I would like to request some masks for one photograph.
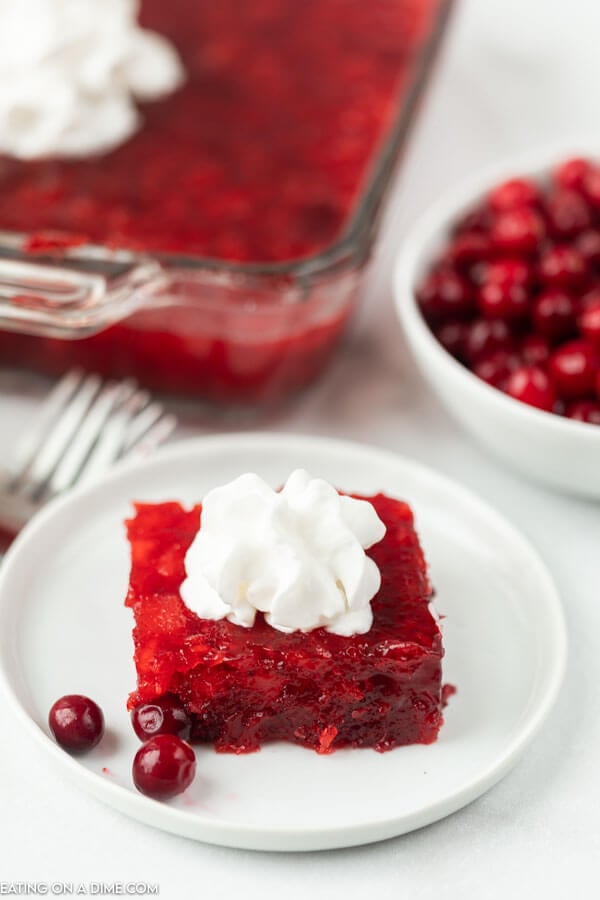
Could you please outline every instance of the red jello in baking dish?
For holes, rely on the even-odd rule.
[[[201,619],[186,607],[179,593],[185,576],[184,557],[200,526],[201,506],[185,511],[179,503],[137,504],[135,515],[127,524],[133,562],[127,601],[135,616],[134,641],[138,684],[129,701],[130,709],[168,694],[178,699],[193,718],[192,740],[212,742],[217,750],[238,753],[253,751],[268,741],[285,740],[325,753],[344,747],[372,747],[382,752],[402,744],[434,742],[442,722],[441,662],[443,654],[440,630],[428,607],[432,592],[409,505],[381,494],[368,498],[386,527],[385,537],[367,551],[381,571],[382,584],[372,603],[374,622],[368,633],[343,637],[319,628],[309,632],[284,633],[269,626],[260,613],[251,629],[224,620]]]
[[[57,373],[76,363],[116,377],[133,373],[151,388],[224,400],[257,402],[281,396],[310,382],[326,362],[352,310],[373,237],[378,210],[446,20],[450,0],[314,0],[255,0],[251,3],[142,0],[141,23],[168,36],[179,50],[187,80],[177,93],[143,107],[143,126],[130,140],[105,156],[73,161],[50,159],[29,162],[0,158],[0,229],[22,238],[8,241],[34,260],[84,258],[87,244],[159,259],[163,270],[161,281],[137,287],[137,310],[98,334],[75,341],[1,335],[1,361]],[[83,335],[63,319],[61,335]]]

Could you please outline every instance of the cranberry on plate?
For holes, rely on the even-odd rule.
[[[82,695],[65,695],[57,700],[51,707],[48,720],[50,728],[58,744],[72,754],[84,753],[96,746],[103,736],[104,730],[104,718],[100,707],[91,699]]]
[[[514,177],[496,186],[473,208],[465,212],[453,226],[446,245],[416,293],[425,318],[443,347],[480,379],[520,401],[549,412],[592,425],[600,424],[597,409],[600,399],[600,164],[586,158],[574,157],[558,163],[547,178]]]
[[[134,708],[131,713],[132,724],[137,736],[143,741],[161,734],[172,734],[184,740],[189,740],[192,728],[192,719],[178,698],[171,694],[165,694],[151,702],[142,704]]]
[[[134,784],[141,793],[156,799],[168,799],[182,793],[192,782],[195,776],[196,762],[194,751],[189,744],[172,734],[162,734],[152,738],[142,745],[135,755],[132,770]]]

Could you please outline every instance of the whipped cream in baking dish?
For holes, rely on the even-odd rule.
[[[252,627],[257,611],[263,612],[269,625],[282,632],[307,631],[322,627],[333,633],[346,636],[368,632],[372,623],[371,600],[380,588],[381,577],[378,567],[364,551],[383,538],[386,529],[370,502],[339,495],[327,481],[313,478],[302,469],[292,472],[281,492],[275,491],[256,474],[247,474],[209,492],[203,501],[201,527],[187,553],[185,561],[186,578],[181,587],[181,595],[188,608],[203,618],[228,620],[240,626]]]
[[[140,28],[137,19],[140,4],[134,0],[0,0],[0,152],[26,159],[48,156],[81,156],[109,150],[127,139],[138,127],[140,118],[135,101],[155,99],[174,90],[183,81],[183,70],[176,51],[170,43],[160,35]]]

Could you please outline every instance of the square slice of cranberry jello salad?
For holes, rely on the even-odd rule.
[[[274,490],[257,475],[247,474],[209,492],[201,504],[187,510],[178,502],[138,503],[127,526],[132,562],[127,602],[135,617],[134,637],[137,687],[128,700],[131,710],[168,696],[183,706],[193,721],[191,741],[212,743],[219,752],[252,752],[268,741],[290,741],[326,754],[341,747],[372,747],[381,752],[403,744],[434,742],[442,723],[442,636],[430,608],[432,589],[409,505],[380,493],[367,498],[345,494],[300,469],[292,473],[281,490]]]

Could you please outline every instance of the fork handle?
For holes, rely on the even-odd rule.
[[[127,254],[110,256],[106,254],[91,259],[67,258],[38,260],[25,253],[14,252],[8,253],[3,248],[0,252],[0,329],[48,337],[75,338],[94,334],[135,311],[147,300],[150,292],[158,292],[165,283],[165,276],[158,262]]]

